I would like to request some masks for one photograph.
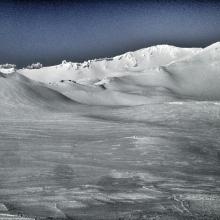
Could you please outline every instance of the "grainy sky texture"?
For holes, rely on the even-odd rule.
[[[0,63],[14,63],[21,67],[31,63],[39,61],[45,65],[51,65],[60,63],[64,59],[74,61],[82,61],[88,59],[103,57],[111,57],[128,51],[159,44],[168,44],[186,47],[203,47],[220,40],[220,1],[127,1],[81,1],[16,1],[4,0],[0,2]]]

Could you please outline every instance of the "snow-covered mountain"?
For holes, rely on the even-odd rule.
[[[45,98],[45,94],[49,94],[48,91],[52,91],[76,103],[95,105],[137,105],[158,102],[170,101],[178,99],[187,98],[199,100],[220,100],[220,43],[216,43],[206,48],[182,48],[166,45],[159,45],[127,53],[111,58],[107,58],[91,60],[80,63],[76,63],[63,61],[60,65],[38,68],[25,68],[17,70],[10,68],[0,67],[1,76],[0,81],[4,80],[17,85],[11,86],[19,90],[15,93],[20,94],[19,84],[23,86],[22,92],[29,95],[34,92]],[[17,72],[12,74],[16,75],[16,78],[9,75],[13,72]],[[54,95],[50,97],[49,99],[56,99]],[[46,93],[42,92],[42,87]],[[29,89],[26,89],[27,85]]]
[[[107,58],[91,60],[86,61],[82,63],[78,63],[68,62],[64,61],[59,65],[37,69],[29,70],[31,69],[25,69],[19,70],[20,73],[34,80],[48,83],[52,83],[57,82],[63,80],[73,80],[81,84],[90,84],[101,80],[108,77],[117,77],[139,73],[154,69],[162,65],[165,65],[169,63],[186,57],[191,56],[197,53],[202,50],[199,48],[180,48],[172,46],[166,45],[159,45],[143,49],[132,52],[128,52],[122,55],[117,56],[112,58]]]

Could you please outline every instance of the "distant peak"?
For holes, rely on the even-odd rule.
[[[212,49],[219,49],[220,47],[220,42],[215,42],[217,43],[214,43],[204,48],[205,50],[209,49],[207,50]]]

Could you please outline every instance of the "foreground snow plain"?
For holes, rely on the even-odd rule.
[[[81,64],[66,62],[56,66],[37,69],[3,70],[0,75],[0,141],[0,202],[5,209],[1,213],[18,215],[19,213],[28,217],[75,219],[217,219],[220,215],[220,137],[220,101],[220,44],[216,43],[204,49],[196,48],[184,49],[166,45],[161,45],[127,53],[116,57],[89,61]]]

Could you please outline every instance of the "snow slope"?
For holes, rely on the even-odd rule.
[[[175,62],[162,68],[162,69],[169,77],[173,83],[170,87],[172,89],[176,92],[182,95],[190,96],[196,98],[204,100],[220,100],[220,43],[216,43],[208,47],[207,47],[199,53],[193,56],[180,61]]]
[[[17,111],[17,109],[23,109],[37,112],[36,109],[56,109],[56,110],[60,109],[64,110],[69,108],[72,104],[76,104],[71,100],[63,95],[55,91],[48,88],[42,83],[37,82],[27,78],[17,73],[5,74],[0,73],[0,102],[1,114],[6,113],[10,114],[10,111],[16,111],[18,113],[23,111]]]

